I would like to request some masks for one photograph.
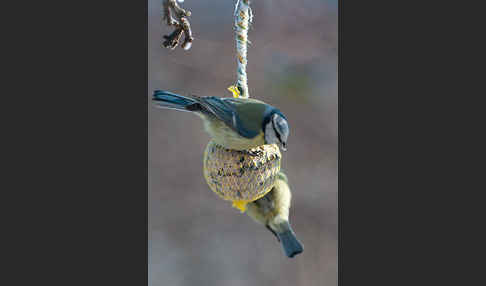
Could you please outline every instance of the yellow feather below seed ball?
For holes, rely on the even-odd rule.
[[[263,145],[258,147],[243,151],[227,149],[210,141],[204,153],[204,177],[211,190],[223,199],[234,202],[232,206],[245,213],[247,203],[254,201],[262,197],[270,191],[274,185],[277,175],[280,171],[281,155],[279,148],[276,144]]]

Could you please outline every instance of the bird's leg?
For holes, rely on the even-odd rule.
[[[187,19],[192,13],[183,9],[177,4],[176,0],[164,0],[163,5],[163,19],[165,19],[168,26],[174,26],[175,30],[169,35],[163,35],[164,39],[163,46],[167,48],[174,49],[179,43],[181,37],[183,32],[185,34],[185,38],[181,46],[183,48],[186,50],[190,49],[193,39],[191,28],[188,20]]]

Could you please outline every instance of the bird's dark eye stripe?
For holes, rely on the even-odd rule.
[[[280,135],[280,134],[277,130],[276,134],[279,141],[282,142]]]
[[[272,121],[272,127],[274,130],[279,141],[280,142],[282,142],[279,130],[276,127],[273,120]]]

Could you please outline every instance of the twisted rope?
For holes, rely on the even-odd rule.
[[[237,62],[237,82],[236,86],[238,90],[233,92],[235,93],[235,97],[239,97],[248,98],[249,96],[246,68],[247,62],[247,58],[248,30],[253,18],[252,12],[249,6],[251,0],[237,0],[234,13],[235,21],[234,26],[236,42]]]

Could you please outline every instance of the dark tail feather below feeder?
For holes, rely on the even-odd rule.
[[[278,239],[279,238],[284,251],[287,256],[291,258],[298,254],[302,253],[303,251],[303,246],[297,239],[290,225],[286,221],[285,231],[278,233],[277,232]]]

